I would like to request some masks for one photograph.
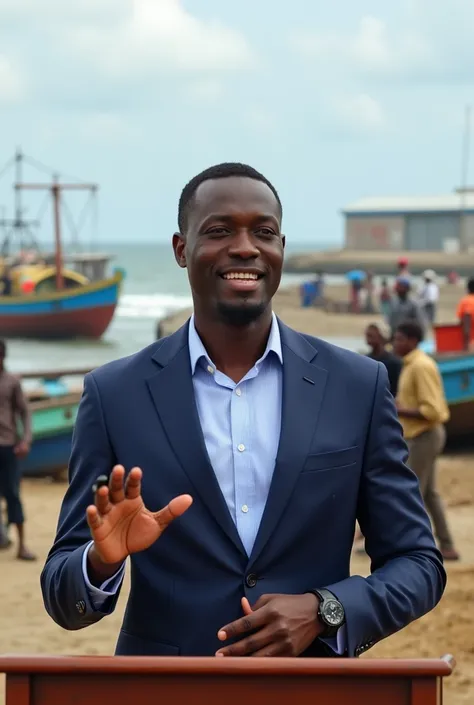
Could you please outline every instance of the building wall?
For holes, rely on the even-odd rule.
[[[376,214],[359,216],[350,214],[345,217],[345,245],[348,249],[359,250],[367,250],[394,251],[401,250],[424,251],[454,251],[459,248],[460,218],[459,213],[429,213],[425,214],[406,214],[406,216]],[[469,213],[464,216],[463,236],[471,251],[474,251],[474,213]]]
[[[428,213],[424,214],[407,214],[405,222],[405,249],[416,251],[445,251],[455,247],[459,244],[460,221],[459,213]]]
[[[347,215],[345,223],[345,244],[348,249],[361,250],[378,250],[395,251],[404,249],[405,227],[404,218],[399,216],[391,216],[375,215],[365,216]]]

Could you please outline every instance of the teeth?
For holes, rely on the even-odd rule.
[[[258,279],[258,275],[254,273],[240,272],[232,272],[222,275],[226,279],[247,279],[256,280]]]

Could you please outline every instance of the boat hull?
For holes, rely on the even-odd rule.
[[[443,382],[444,390],[450,412],[450,418],[446,426],[448,441],[474,434],[474,353],[459,353],[450,355],[435,356]]]
[[[0,330],[3,336],[13,338],[58,339],[69,339],[77,337],[101,338],[112,321],[119,298],[123,274],[119,270],[114,276],[106,280],[67,291],[28,297],[0,297]]]
[[[67,468],[71,451],[73,431],[81,396],[81,392],[74,392],[36,402],[30,404],[32,420],[32,431],[33,439],[29,455],[20,461],[21,474],[26,477],[39,477],[54,476],[63,471]]]
[[[42,438],[34,440],[29,455],[21,461],[20,465],[22,477],[45,477],[58,475],[64,471],[68,466],[71,449],[72,439],[72,431],[58,431],[57,433],[46,438]]]

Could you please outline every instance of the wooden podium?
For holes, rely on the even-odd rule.
[[[406,660],[261,658],[113,657],[73,657],[0,655],[0,673],[6,673],[6,705],[144,705],[243,705],[248,702],[260,705],[377,705],[442,705],[442,678],[452,672],[454,665],[452,657],[446,656],[441,659]]]

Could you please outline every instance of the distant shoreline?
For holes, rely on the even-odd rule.
[[[324,274],[343,275],[352,269],[364,269],[372,271],[377,275],[389,276],[395,273],[397,260],[402,256],[407,258],[411,272],[415,275],[419,275],[426,269],[433,269],[441,276],[445,276],[454,270],[461,276],[470,276],[474,274],[474,253],[465,252],[455,253],[420,251],[370,251],[339,249],[341,250],[323,251],[316,250],[290,255],[286,258],[283,272],[294,274],[307,274],[320,272]]]

